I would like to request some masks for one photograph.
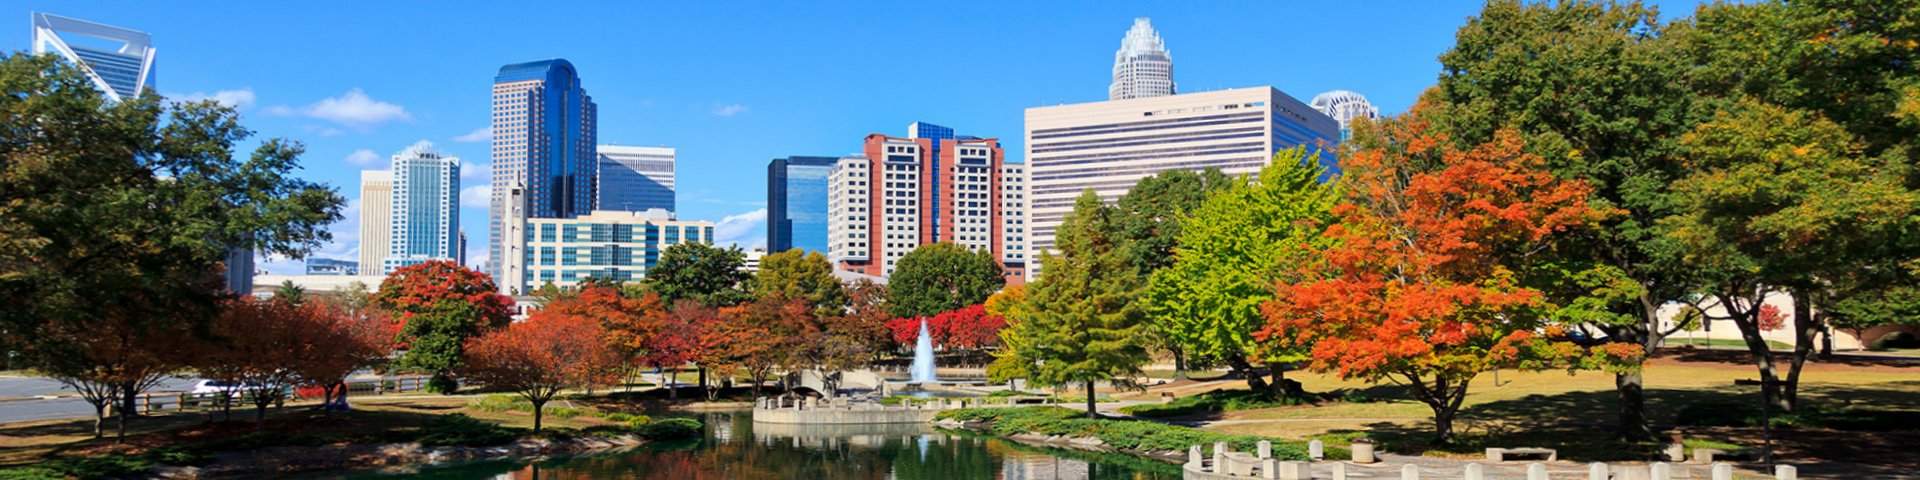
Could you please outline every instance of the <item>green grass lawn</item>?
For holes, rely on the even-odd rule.
[[[1666,346],[1691,346],[1720,349],[1746,349],[1747,345],[1744,340],[1733,338],[1688,338],[1684,335],[1677,335],[1666,338]],[[1793,346],[1779,341],[1767,340],[1769,348],[1775,351],[1791,351]]]

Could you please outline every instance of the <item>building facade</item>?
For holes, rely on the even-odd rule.
[[[612,211],[596,211],[574,218],[531,218],[526,220],[524,231],[524,254],[513,261],[513,270],[527,272],[521,276],[511,276],[512,285],[502,284],[506,288],[517,288],[516,292],[531,292],[550,282],[565,289],[589,278],[623,281],[640,280],[658,261],[660,252],[670,246],[682,243],[712,243],[715,224],[711,222],[676,221],[672,213],[660,208],[644,212]]]
[[[774,253],[797,249],[824,253],[828,251],[829,233],[828,178],[839,159],[835,157],[806,156],[771,159],[768,166],[768,189],[767,250]]]
[[[1170,54],[1160,36],[1152,27],[1149,18],[1135,18],[1134,23],[1122,39],[1120,48],[1116,51],[1113,69],[1113,78],[1109,91],[1109,100],[1120,100],[1175,95],[1177,87],[1173,79],[1173,65]]]
[[[384,271],[383,263],[389,251],[392,228],[391,223],[392,171],[361,171],[360,196],[361,201],[359,234],[360,242],[358,271],[370,274],[377,274]]]
[[[1339,126],[1340,140],[1344,142],[1351,137],[1351,125],[1356,118],[1378,119],[1378,110],[1362,95],[1348,90],[1334,90],[1317,95],[1310,101],[1310,106],[1337,121]]]
[[[1214,167],[1229,175],[1257,174],[1276,151],[1300,145],[1331,150],[1340,135],[1337,121],[1272,87],[1255,87],[1136,99],[1031,108],[1025,110],[1028,201],[1027,205],[1030,272],[1038,269],[1037,255],[1053,247],[1055,231],[1083,191],[1091,189],[1108,202],[1115,201],[1142,178],[1175,169],[1197,171]],[[1332,155],[1322,153],[1321,162],[1332,169]]]
[[[1007,271],[1008,285],[1025,284],[1027,277],[1028,252],[1027,229],[1027,180],[1026,165],[1019,163],[1003,163],[1000,167],[1000,179],[998,228],[1001,233],[1001,249],[999,253],[1000,262]]]
[[[422,141],[393,156],[388,256],[382,261],[382,274],[390,273],[396,269],[433,260],[459,261],[459,223],[460,159],[434,149],[431,143]]]
[[[136,97],[146,90],[154,87],[155,74],[154,67],[155,49],[150,35],[143,32],[44,13],[33,13],[32,17],[33,29],[32,47],[35,54],[54,54],[81,68],[92,82],[114,102]],[[117,44],[113,50],[97,48],[103,44]],[[73,37],[88,37],[89,41],[75,42]]]
[[[893,137],[881,134],[867,135],[862,155],[840,158],[828,179],[829,255],[838,270],[882,277],[890,275],[899,259],[923,244],[947,241],[975,250],[986,250],[1003,259],[1010,248],[1004,228],[1009,224],[1004,204],[1004,152],[996,139],[941,139],[940,155],[934,155],[933,139]],[[933,188],[936,183],[946,188],[936,193]]]
[[[598,172],[595,210],[644,211],[657,208],[675,212],[675,177],[676,149],[668,147],[647,147],[600,145],[598,149]]]
[[[354,276],[359,274],[358,262],[354,261],[316,257],[307,259],[305,263],[305,274],[315,276]]]
[[[521,191],[524,196],[523,218],[567,218],[592,212],[599,163],[597,151],[597,107],[582,87],[575,66],[562,58],[502,66],[492,88],[491,153],[492,176],[486,272],[501,278],[510,191]]]

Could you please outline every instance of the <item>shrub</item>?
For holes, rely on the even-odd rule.
[[[633,415],[625,413],[615,412],[617,413],[606,414],[603,418],[609,422],[622,423],[628,423],[633,417]]]
[[[421,429],[419,443],[425,446],[488,446],[502,444],[512,441],[517,437],[516,432],[494,424],[471,418],[463,414],[452,414],[435,418]]]
[[[1252,451],[1260,440],[1272,440],[1274,457],[1283,460],[1307,460],[1304,443],[1272,439],[1250,435],[1232,435],[1164,424],[1150,421],[1083,418],[1084,412],[1055,406],[1041,407],[969,409],[946,410],[938,414],[937,418],[961,421],[987,422],[995,435],[1008,436],[1030,432],[1046,435],[1060,435],[1096,438],[1114,448],[1148,451],[1182,451],[1193,445],[1210,445],[1216,442],[1226,442],[1236,451]]]
[[[684,418],[671,418],[655,422],[652,422],[636,427],[636,432],[639,436],[652,440],[667,440],[698,437],[703,431],[703,424],[695,420]]]
[[[1015,390],[998,390],[990,393],[986,396],[991,398],[1008,397],[1036,397],[1047,396],[1043,394]]]
[[[1913,348],[1920,348],[1920,339],[1911,333],[1903,331],[1895,331],[1883,335],[1873,341],[1869,345],[1869,349],[1876,350],[1884,350],[1894,348],[1908,349]]]
[[[1121,412],[1140,417],[1159,418],[1181,416],[1201,413],[1234,411],[1269,408],[1310,403],[1318,399],[1312,396],[1269,398],[1266,394],[1243,390],[1217,390],[1197,395],[1182,397],[1166,404],[1140,404],[1121,408]]]
[[[67,475],[55,470],[41,466],[26,466],[0,469],[0,480],[67,480]]]
[[[631,415],[624,423],[628,424],[629,426],[638,427],[651,424],[653,420],[649,416],[643,415]]]
[[[547,407],[544,409],[545,415],[557,418],[568,419],[577,417],[587,413],[587,411],[581,409],[566,407]]]

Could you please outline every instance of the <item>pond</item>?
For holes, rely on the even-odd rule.
[[[499,461],[427,467],[405,472],[372,472],[323,475],[308,478],[349,480],[403,478],[436,479],[838,479],[1029,479],[1169,480],[1181,478],[1178,465],[1130,456],[1038,448],[967,433],[947,433],[919,425],[811,426],[753,424],[749,411],[692,414],[708,427],[700,439],[654,443],[626,451],[536,461]]]

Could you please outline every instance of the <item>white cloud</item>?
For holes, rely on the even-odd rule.
[[[490,176],[490,166],[477,164],[463,160],[461,163],[461,169],[460,176],[463,181],[470,180],[483,180],[479,183],[490,183],[486,181]]]
[[[346,157],[346,162],[353,165],[360,166],[371,166],[380,160],[380,156],[369,149],[360,149],[355,151]]]
[[[249,87],[236,90],[222,90],[210,93],[202,92],[195,92],[184,94],[167,94],[169,98],[182,102],[195,102],[207,100],[212,100],[229,107],[237,109],[244,109],[252,107],[256,100],[255,92]]]
[[[717,245],[736,245],[746,248],[759,247],[764,246],[765,241],[764,226],[768,212],[765,207],[745,213],[726,216],[716,225],[714,234]]]
[[[458,142],[485,142],[491,140],[491,134],[490,127],[484,126],[474,130],[469,133],[455,137],[454,140]]]
[[[326,98],[306,106],[295,108],[283,106],[275,106],[266,109],[262,112],[269,115],[292,116],[300,116],[330,121],[362,131],[393,121],[412,121],[412,116],[400,105],[374,100],[364,93],[361,89],[355,88],[338,97]]]
[[[328,243],[322,245],[306,256],[310,259],[316,257],[358,261],[360,244],[359,231],[363,199],[355,198],[347,201],[342,210],[342,219],[326,227],[332,238]],[[305,262],[277,255],[256,255],[256,269],[278,274],[303,274]]]
[[[713,114],[717,116],[726,117],[734,116],[745,112],[749,109],[745,106],[737,103],[734,104],[716,105],[713,110]]]
[[[491,200],[491,189],[490,185],[479,185],[463,188],[460,193],[460,203],[463,208],[489,208]],[[472,239],[470,236],[469,240],[471,243]]]

